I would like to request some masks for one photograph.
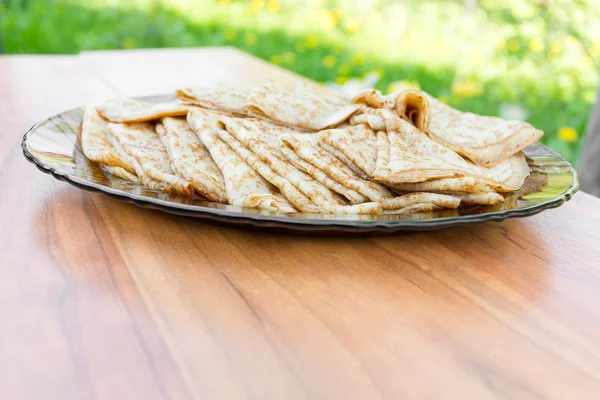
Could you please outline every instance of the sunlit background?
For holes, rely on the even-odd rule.
[[[336,85],[358,85],[366,82],[385,92],[407,87],[418,87],[462,110],[514,119],[524,119],[546,132],[543,142],[560,152],[572,162],[576,161],[591,108],[595,101],[600,62],[600,1],[594,0],[311,0],[304,1],[278,0],[86,0],[0,0],[0,28],[3,52],[8,53],[76,53],[83,50],[159,47],[234,46],[320,82]]]

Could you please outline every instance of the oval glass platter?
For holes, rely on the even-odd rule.
[[[191,199],[147,189],[137,184],[104,174],[98,166],[86,159],[79,145],[78,134],[82,113],[79,108],[61,113],[38,123],[23,136],[22,147],[25,157],[42,171],[82,189],[100,192],[119,200],[133,203],[141,207],[156,209],[175,214],[233,224],[251,225],[256,227],[303,231],[364,232],[425,231],[453,226],[503,220],[507,218],[528,216],[550,208],[558,207],[573,196],[579,186],[576,171],[562,156],[543,145],[538,143],[523,150],[532,172],[520,190],[507,196],[505,201],[492,206],[473,206],[466,208],[409,214],[367,215],[338,215],[297,213],[281,214],[211,202],[199,199]],[[174,96],[152,96],[137,98],[144,101],[159,102],[172,100]]]

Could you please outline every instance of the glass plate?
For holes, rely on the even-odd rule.
[[[529,165],[532,171],[525,184],[519,191],[509,195],[504,202],[491,206],[472,206],[458,209],[400,215],[338,215],[295,213],[283,214],[227,205],[162,193],[103,173],[95,164],[87,160],[80,149],[77,137],[82,117],[80,108],[61,113],[38,123],[24,135],[22,146],[25,157],[42,171],[82,189],[101,192],[111,197],[143,207],[157,209],[175,214],[233,224],[251,225],[256,227],[306,231],[367,232],[422,231],[461,225],[502,220],[506,218],[528,216],[550,208],[558,207],[573,196],[579,186],[576,172],[562,156],[541,144],[536,144],[524,150]],[[145,101],[158,102],[172,100],[174,96],[151,96],[138,98]]]

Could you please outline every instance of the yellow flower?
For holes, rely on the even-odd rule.
[[[336,19],[339,20],[343,17],[343,10],[339,8],[335,8],[331,10]]]
[[[517,52],[520,48],[519,42],[515,39],[510,39],[507,43],[507,49],[511,52]]]
[[[325,56],[322,61],[323,65],[328,68],[331,68],[335,66],[337,60],[336,59],[333,55],[327,55],[329,56]]]
[[[296,59],[296,57],[294,53],[292,52],[285,52],[282,56],[282,58],[283,62],[289,64],[293,63]]]
[[[360,23],[355,19],[350,20],[346,21],[345,26],[346,31],[351,34],[353,34],[357,32],[360,28]]]
[[[328,10],[322,10],[321,15],[321,19],[320,24],[322,29],[329,31],[333,29],[337,25],[338,19],[334,13],[332,11]]]
[[[483,91],[481,87],[477,83],[469,79],[461,80],[453,82],[452,87],[452,91],[454,95],[461,97],[474,97],[480,95]]]
[[[349,78],[346,76],[340,76],[336,78],[335,83],[339,85],[342,85],[347,82]]]
[[[560,41],[554,40],[551,45],[550,52],[557,53],[561,52],[562,50],[562,44]]]
[[[316,36],[312,35],[308,37],[305,44],[306,48],[310,49],[314,48],[319,44],[318,39]]]
[[[123,40],[122,44],[125,49],[132,49],[136,47],[136,42],[135,38],[129,37],[127,37]]]
[[[229,0],[218,0],[218,4],[225,5],[229,3],[231,1]]]
[[[529,48],[534,52],[540,52],[544,49],[544,45],[543,41],[539,38],[534,38],[529,41]]]
[[[549,53],[548,51],[547,58],[550,61],[556,60],[557,56],[558,53],[551,50]]]
[[[246,44],[251,46],[256,44],[258,39],[258,37],[256,33],[252,32],[247,32],[244,37],[244,41]]]
[[[364,64],[365,60],[365,56],[362,54],[356,54],[353,59],[353,63],[358,66]]]
[[[237,36],[237,32],[233,29],[229,29],[224,32],[224,38],[229,41],[230,41],[234,40]]]
[[[401,80],[399,81],[395,81],[389,84],[387,88],[387,93],[392,93],[397,92],[401,90],[412,89],[420,89],[420,86],[418,82],[410,80]]]
[[[279,55],[274,55],[270,57],[270,61],[275,64],[280,65],[282,64],[282,57]]]
[[[265,5],[265,1],[263,0],[251,0],[249,7],[252,12],[257,12],[261,10],[264,6]]]
[[[558,133],[558,137],[562,140],[566,142],[572,142],[576,141],[578,137],[578,133],[577,132],[574,128],[570,127],[563,127],[559,129]]]
[[[351,70],[350,66],[346,64],[343,64],[338,67],[338,71],[340,75],[345,76],[349,75]]]
[[[268,2],[267,0],[266,7],[267,11],[275,13],[276,12],[280,9],[280,4],[278,0],[269,0]]]

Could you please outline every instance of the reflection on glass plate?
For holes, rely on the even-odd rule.
[[[24,136],[22,147],[25,157],[43,171],[83,189],[102,192],[123,201],[133,202],[138,206],[157,209],[176,214],[235,224],[248,224],[261,227],[306,231],[383,232],[429,230],[451,226],[502,220],[511,217],[521,217],[534,214],[543,210],[559,206],[571,198],[579,186],[576,172],[568,162],[557,153],[541,144],[535,144],[524,151],[532,171],[524,186],[518,191],[508,196],[505,201],[492,206],[481,206],[402,215],[330,215],[297,213],[289,214],[278,214],[260,210],[244,208],[162,193],[103,173],[97,166],[86,159],[78,145],[78,133],[82,115],[80,108],[57,115],[37,124]],[[170,100],[172,96],[154,96],[140,99],[154,102]]]

